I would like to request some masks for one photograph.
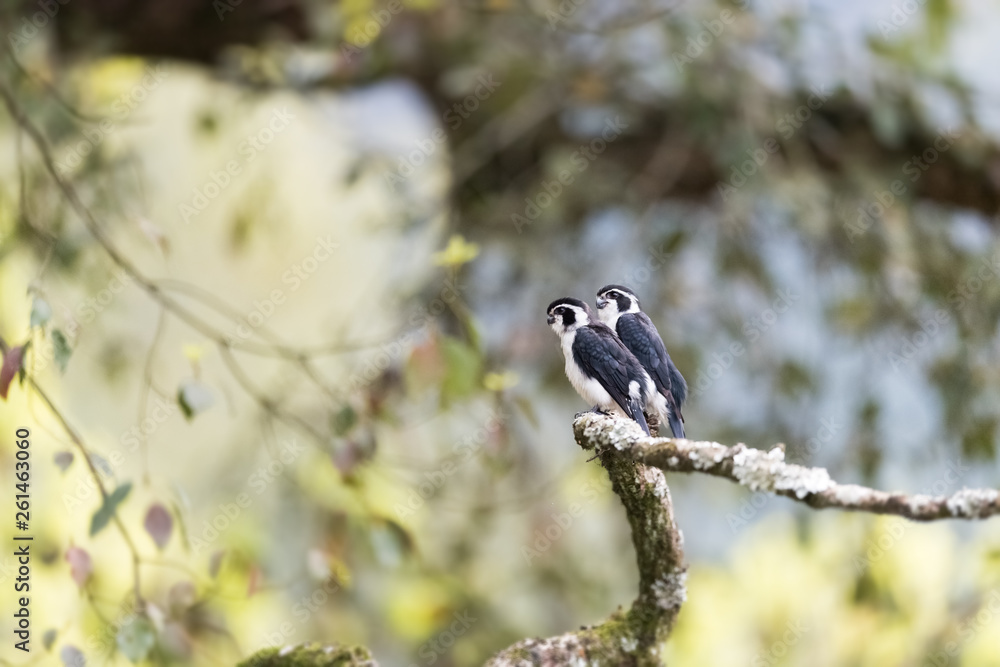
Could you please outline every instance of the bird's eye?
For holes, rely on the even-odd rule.
[[[617,296],[616,292],[612,291],[609,291],[606,296],[609,298],[613,298],[611,299],[617,298]]]

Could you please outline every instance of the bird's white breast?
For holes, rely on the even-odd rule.
[[[599,316],[601,321],[611,328],[612,330],[616,330],[616,323],[621,314],[613,304],[609,304],[605,309],[601,310]]]
[[[580,368],[574,359],[572,347],[575,340],[576,331],[571,331],[564,334],[561,338],[561,344],[565,359],[565,372],[571,384],[581,397],[591,405],[595,405],[607,410],[622,412],[618,405],[600,383],[595,379],[587,376]]]

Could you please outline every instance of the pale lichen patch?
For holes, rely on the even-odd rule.
[[[998,492],[992,489],[984,490],[974,490],[963,488],[948,499],[946,504],[950,513],[956,517],[979,518],[989,515],[996,505],[998,500]]]
[[[651,584],[650,591],[656,607],[664,611],[680,609],[686,599],[686,572],[682,570],[676,570],[668,573]]]
[[[853,484],[847,484],[835,487],[834,491],[835,497],[838,503],[843,503],[849,505],[854,505],[862,502],[871,495],[871,490],[861,486]]]
[[[922,494],[918,494],[910,497],[908,505],[911,512],[916,515],[920,515],[931,510],[937,503],[935,499],[931,496]]]

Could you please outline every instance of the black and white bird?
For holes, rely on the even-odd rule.
[[[584,400],[603,411],[619,414],[634,419],[648,435],[649,428],[642,410],[656,390],[655,385],[640,363],[608,326],[593,318],[590,309],[584,301],[567,297],[552,302],[547,309],[547,322],[560,338],[562,350],[565,358],[565,372],[572,385]]]
[[[653,380],[658,394],[664,398],[668,412],[658,411],[661,417],[667,422],[674,437],[679,438],[685,437],[681,408],[686,398],[687,385],[683,377],[672,361],[656,328],[649,317],[640,310],[639,299],[631,289],[623,286],[611,284],[600,289],[597,295],[598,314],[601,321],[613,329],[624,344],[638,360]]]

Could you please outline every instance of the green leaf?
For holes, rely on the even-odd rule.
[[[132,486],[131,482],[126,482],[115,489],[105,500],[92,518],[90,529],[90,536],[94,536],[105,527],[112,519],[117,509],[118,505],[122,503],[131,491]]]
[[[347,433],[357,422],[357,414],[350,405],[345,405],[333,418],[333,427],[336,434],[341,436]]]
[[[155,644],[155,631],[151,623],[147,619],[139,617],[121,627],[116,636],[116,643],[124,655],[133,663],[137,663],[145,659]]]
[[[32,328],[44,326],[50,320],[52,313],[51,308],[47,302],[39,297],[35,297],[33,301],[30,317],[30,325]]]
[[[54,352],[55,360],[59,368],[61,373],[65,373],[66,367],[72,352],[67,340],[62,332],[58,329],[54,329],[51,334]]]
[[[442,398],[447,402],[454,399],[466,397],[478,388],[482,362],[477,350],[454,338],[445,338],[442,342],[442,350],[446,367],[446,372],[442,385]]]
[[[33,343],[30,340],[23,345],[21,366],[18,370],[18,376],[19,386],[23,386],[25,380],[27,375],[27,369],[26,365],[27,353]]]

